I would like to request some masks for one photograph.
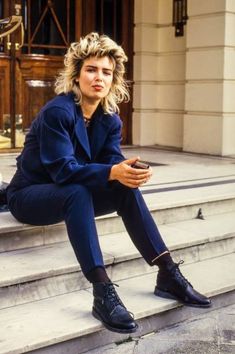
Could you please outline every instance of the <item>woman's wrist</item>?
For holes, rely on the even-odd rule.
[[[115,169],[116,171],[116,165],[113,165],[111,168],[109,178],[110,182],[111,181],[116,179],[115,175],[116,177]]]

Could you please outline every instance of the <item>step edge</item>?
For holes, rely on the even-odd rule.
[[[67,266],[50,269],[49,271],[45,272],[42,271],[37,273],[32,274],[3,281],[0,280],[0,289],[5,287],[14,286],[27,283],[58,276],[68,274],[79,272],[82,270],[78,262]],[[235,232],[231,232],[233,233],[229,233],[207,237],[205,235],[205,238],[191,241],[185,241],[180,244],[169,246],[169,250],[172,252],[179,250],[188,249],[198,246],[211,243],[218,242],[235,238]],[[115,264],[120,264],[131,260],[143,258],[137,250],[128,255],[124,256],[120,254],[119,256],[110,254],[112,253],[103,252],[105,266],[111,266]],[[37,251],[37,247],[32,247],[32,251],[33,250]],[[38,246],[38,248],[42,248],[45,246]],[[69,241],[65,241],[68,245],[69,245]],[[233,253],[232,249],[230,254]]]
[[[14,278],[11,280],[0,281],[0,288],[19,285],[29,282],[58,276],[70,273],[75,273],[81,271],[80,265],[75,261],[76,263],[55,268],[55,267],[46,272],[41,271],[39,272],[35,272],[32,276],[32,274],[20,277]],[[222,242],[225,240],[233,239],[235,236],[235,232],[229,233],[205,237],[191,241],[186,241],[169,246],[169,250],[172,252],[179,250],[188,249],[198,246],[206,244],[211,244],[215,242]],[[117,256],[111,253],[103,252],[105,266],[110,266],[132,260],[142,258],[140,254],[137,250],[135,250],[129,254],[124,256],[121,254]],[[45,246],[41,245],[43,246],[32,247],[32,251],[36,252],[41,250]],[[69,245],[70,245],[69,241],[63,241]],[[18,251],[12,251],[16,253]],[[10,254],[11,251],[7,252]],[[107,235],[104,237],[108,237]],[[230,252],[233,253],[233,251]]]
[[[187,199],[174,203],[173,201],[165,203],[160,204],[154,204],[148,205],[149,211],[154,212],[176,208],[186,207],[188,206],[211,203],[216,202],[226,201],[235,199],[235,194],[231,195],[223,195],[220,197],[211,197],[210,199],[200,198],[192,201]],[[34,229],[42,229],[52,228],[58,226],[64,226],[64,222],[48,225],[39,226],[35,225],[26,224],[16,221],[9,211],[3,213],[9,215],[12,217],[14,223],[19,223],[16,225],[10,226],[0,227],[0,238],[1,234],[19,231]],[[112,213],[97,217],[96,216],[96,221],[115,218],[120,218],[116,213]],[[1,212],[0,214],[0,221],[1,219]]]

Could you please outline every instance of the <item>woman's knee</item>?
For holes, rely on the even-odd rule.
[[[115,187],[116,190],[118,195],[122,197],[124,196],[125,197],[133,196],[141,194],[140,190],[137,188],[131,188],[124,185],[120,183],[118,183]]]
[[[76,204],[79,203],[79,204],[83,203],[87,203],[91,198],[91,193],[87,187],[80,184],[69,184],[71,185],[64,186],[65,200],[65,205],[76,202]]]
[[[142,198],[140,190],[137,188],[131,188],[121,184],[120,184],[116,186],[115,187],[115,197],[116,201],[117,209],[118,214],[121,215],[123,210],[125,209],[126,211],[126,207],[129,208],[132,203],[136,203],[139,199],[140,198]]]

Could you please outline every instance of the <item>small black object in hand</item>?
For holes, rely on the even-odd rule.
[[[137,169],[148,169],[149,167],[149,165],[145,163],[140,161],[136,161],[133,165],[130,166]]]

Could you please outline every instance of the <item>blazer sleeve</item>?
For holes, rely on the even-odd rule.
[[[43,112],[43,115],[39,131],[40,158],[43,165],[46,169],[55,184],[76,183],[80,183],[87,186],[101,186],[107,184],[112,164],[107,164],[87,163],[82,164],[78,162],[75,156],[74,148],[70,137],[73,127],[73,119],[68,111],[59,107],[53,107]]]
[[[113,126],[108,135],[105,142],[104,146],[101,151],[99,156],[99,160],[101,163],[108,164],[115,164],[119,163],[124,160],[125,160],[125,158],[122,153],[121,150],[120,146],[122,138],[121,134],[122,130],[122,122],[119,116],[115,115],[113,118],[114,122]]]

